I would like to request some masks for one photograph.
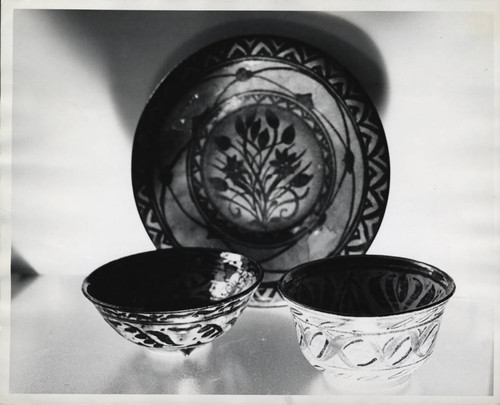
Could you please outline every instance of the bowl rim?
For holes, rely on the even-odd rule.
[[[453,296],[456,290],[456,285],[452,277],[441,269],[427,263],[417,260],[399,256],[374,254],[361,254],[363,255],[341,256],[333,256],[319,259],[303,263],[291,269],[281,277],[277,284],[277,288],[284,300],[296,306],[319,313],[354,319],[369,318],[373,319],[378,318],[388,318],[418,312],[444,304]],[[438,274],[447,282],[450,289],[445,296],[434,302],[427,304],[415,309],[408,309],[388,314],[376,315],[356,315],[344,313],[337,311],[326,310],[317,308],[298,301],[285,292],[284,283],[291,277],[299,273],[305,274],[310,272],[319,271],[315,266],[325,263],[332,263],[345,261],[350,263],[361,262],[369,259],[386,261],[390,264],[395,265],[395,264],[415,266],[422,270],[426,271],[428,275],[433,274]]]
[[[170,314],[174,315],[209,309],[224,303],[232,302],[248,294],[257,289],[261,282],[264,276],[264,271],[258,262],[251,258],[236,252],[224,249],[205,247],[172,247],[141,252],[121,257],[110,261],[100,266],[87,275],[83,281],[81,286],[81,290],[84,296],[95,305],[119,311],[137,314],[150,314],[165,315]],[[217,254],[228,253],[234,254],[246,259],[251,263],[256,271],[256,280],[249,286],[236,294],[218,300],[208,305],[198,306],[191,308],[172,310],[148,310],[122,305],[113,304],[96,298],[89,293],[88,288],[91,284],[90,280],[91,276],[103,271],[117,263],[136,257],[145,256],[149,256],[168,255],[169,253],[182,252],[198,252],[209,253],[209,252]]]

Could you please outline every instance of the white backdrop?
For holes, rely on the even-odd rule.
[[[494,211],[494,129],[493,14],[477,12],[402,12],[282,13],[270,15],[258,13],[192,13],[117,11],[61,11],[17,10],[14,16],[13,63],[12,178],[12,243],[17,252],[40,274],[87,274],[99,265],[121,256],[154,248],[143,228],[136,209],[131,186],[130,163],[135,126],[149,96],[162,77],[183,58],[200,47],[224,36],[255,31],[286,34],[301,38],[329,52],[357,77],[371,95],[379,111],[386,133],[391,159],[391,181],[389,203],[381,228],[369,252],[405,256],[433,264],[448,272],[457,281],[457,296],[491,295],[495,276]]]

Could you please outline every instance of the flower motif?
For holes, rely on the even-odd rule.
[[[211,165],[216,169],[215,175],[208,178],[210,185],[220,199],[226,203],[230,214],[236,218],[243,218],[251,226],[267,231],[269,224],[280,222],[292,217],[298,212],[301,201],[310,193],[307,187],[314,175],[306,173],[312,162],[302,161],[307,150],[298,151],[294,123],[280,120],[280,109],[267,106],[254,106],[230,119],[235,132],[214,136],[213,140],[218,152],[217,161]]]
[[[225,176],[234,182],[232,183],[238,184],[241,180],[242,176],[244,175],[246,171],[242,160],[239,160],[236,155],[231,156],[226,156],[226,163],[222,171],[227,175]]]
[[[289,149],[287,148],[282,151],[276,148],[275,155],[275,159],[268,163],[274,167],[274,173],[282,178],[284,178],[294,173],[300,166],[300,162],[296,162],[301,158],[294,153],[289,154]]]

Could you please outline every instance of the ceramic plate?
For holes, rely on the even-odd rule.
[[[231,250],[254,258],[263,266],[266,275],[252,305],[271,306],[284,304],[276,290],[276,282],[288,269],[304,262],[332,255],[364,254],[377,233],[386,207],[389,185],[389,158],[383,128],[375,108],[357,82],[331,57],[305,44],[285,38],[256,36],[231,38],[206,47],[185,60],[160,83],[145,108],[136,130],[132,160],[133,188],[139,212],[147,232],[157,248],[184,246],[212,247]]]

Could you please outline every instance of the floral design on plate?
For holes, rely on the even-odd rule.
[[[206,47],[188,58],[170,73],[157,88],[142,114],[135,136],[132,165],[134,195],[142,221],[155,246],[161,248],[180,246],[206,246],[231,250],[254,258],[265,268],[266,276],[253,301],[254,305],[282,305],[274,283],[284,272],[300,263],[332,255],[364,254],[377,233],[386,207],[389,185],[389,157],[383,129],[375,109],[355,80],[329,56],[305,44],[285,38],[261,36],[231,38]]]
[[[234,112],[231,107],[221,106],[226,111],[223,116],[210,119],[200,127],[198,135],[192,143],[188,160],[191,192],[198,209],[208,223],[226,239],[247,245],[268,248],[272,246],[286,246],[301,237],[318,223],[326,209],[334,187],[333,151],[326,133],[316,118],[292,99],[274,94],[250,92],[236,97],[227,102],[238,106]]]

